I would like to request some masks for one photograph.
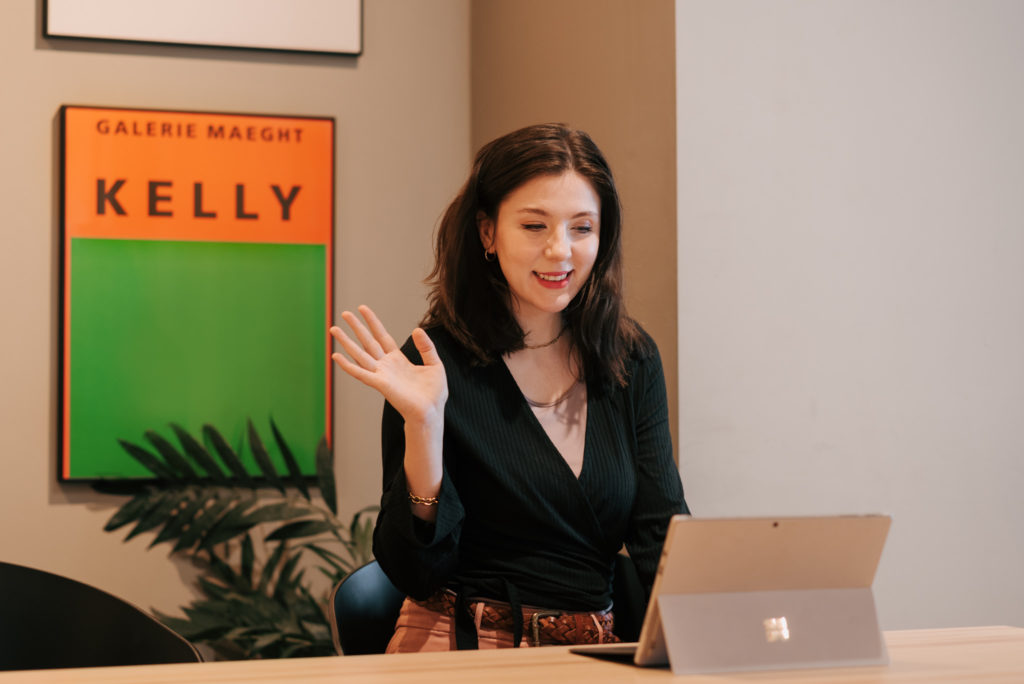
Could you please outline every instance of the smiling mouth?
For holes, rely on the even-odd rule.
[[[550,274],[534,272],[537,277],[546,282],[560,282],[566,280],[572,271],[555,274]]]

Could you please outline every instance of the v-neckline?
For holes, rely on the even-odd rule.
[[[519,407],[529,415],[528,419],[536,430],[542,435],[548,447],[548,452],[555,456],[572,479],[580,483],[588,469],[589,455],[591,451],[590,444],[592,406],[591,401],[591,394],[584,377],[578,381],[584,384],[586,392],[586,415],[583,427],[583,452],[579,476],[575,474],[565,457],[559,450],[553,440],[536,415],[507,364],[502,358],[501,363],[505,376],[517,394]]]

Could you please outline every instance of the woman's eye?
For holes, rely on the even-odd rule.
[[[523,224],[523,228],[527,230],[533,231],[537,231],[545,229],[545,224],[536,224],[532,223],[530,224]]]
[[[575,226],[574,228],[577,232],[588,233],[594,230],[592,226],[588,224],[582,224],[584,225]]]

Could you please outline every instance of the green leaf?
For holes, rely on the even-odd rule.
[[[114,514],[106,524],[104,528],[105,531],[113,531],[130,522],[137,520],[158,503],[159,499],[154,496],[154,490],[147,488],[120,507]]]
[[[333,514],[337,515],[336,485],[334,473],[333,457],[325,435],[318,444],[315,458],[318,484],[325,503]]]
[[[209,549],[218,544],[231,541],[236,538],[247,534],[256,526],[256,522],[245,516],[235,513],[242,507],[236,506],[229,511],[218,521],[213,526],[205,535],[200,545],[199,549]]]
[[[245,496],[236,496],[231,499],[231,506],[227,511],[206,533],[200,545],[199,549],[208,549],[219,543],[225,542],[247,533],[256,523],[248,519],[247,510],[259,500],[255,496],[247,492]]]
[[[198,584],[200,588],[206,596],[212,599],[224,599],[230,594],[230,589],[200,576],[198,579]]]
[[[247,529],[252,526],[247,519],[249,509],[256,505],[259,501],[254,492],[248,489],[228,489],[223,497],[230,503],[229,508],[217,522],[215,526],[220,527],[243,527]]]
[[[124,541],[126,541],[142,533],[153,529],[165,523],[167,519],[168,514],[182,502],[187,495],[187,492],[173,490],[164,493],[158,504],[145,514],[127,536]]]
[[[255,483],[241,462],[236,453],[217,430],[211,424],[205,424],[202,429],[204,437],[209,441],[227,468],[242,485],[249,487],[254,487]]]
[[[285,542],[280,542],[265,564],[261,574],[260,580],[257,591],[261,593],[265,591],[274,572],[284,553],[285,547]]]
[[[199,641],[203,640],[204,632],[209,630],[209,623],[204,624],[191,618],[187,619],[170,616],[154,609],[153,612],[159,621],[171,629],[185,638],[190,640]]]
[[[337,554],[314,543],[307,543],[302,546],[318,555],[334,569],[333,573],[321,568],[328,576],[333,579],[340,574],[346,574],[354,569],[353,565]]]
[[[221,580],[226,587],[233,587],[242,588],[243,584],[240,580],[239,576],[227,561],[221,558],[215,553],[209,551],[208,556],[211,571],[216,578]]]
[[[186,610],[187,620],[171,617],[157,613],[159,619],[187,639],[194,641],[207,641],[214,640],[230,630],[234,626],[228,618],[228,613],[214,610]]]
[[[307,641],[290,644],[283,649],[280,654],[281,658],[287,658],[302,657],[309,648],[310,650],[311,644]],[[327,655],[334,655],[334,653],[328,653]]]
[[[159,479],[170,481],[179,481],[180,477],[168,466],[151,453],[140,447],[124,440],[119,439],[118,442],[126,451],[142,465]]]
[[[361,510],[354,515],[350,525],[349,542],[347,546],[356,566],[361,566],[373,558],[373,533],[375,525],[375,520],[369,517],[363,518],[364,514],[379,510],[379,506],[371,506]]]
[[[322,566],[318,566],[316,569],[330,582],[332,586],[336,585],[344,575],[345,573],[339,570],[332,571]]]
[[[283,525],[267,535],[266,540],[271,541],[284,540],[316,535],[334,530],[334,526],[329,522],[321,520],[310,520],[306,521],[299,521]]]
[[[170,518],[165,526],[151,543],[150,548],[162,542],[178,538],[186,526],[191,524],[203,506],[205,502],[204,498],[195,494],[191,489],[185,492],[186,496],[194,496],[184,507]]]
[[[243,535],[248,534],[254,525],[248,524],[234,525],[227,523],[222,519],[215,524],[209,531],[203,539],[199,547],[201,549],[210,549],[219,544],[231,541]]]
[[[240,571],[241,578],[245,583],[247,589],[251,589],[253,584],[253,571],[255,559],[254,547],[251,536],[247,533],[242,539],[241,548]]]
[[[181,535],[174,547],[172,552],[190,548],[200,541],[203,537],[216,523],[226,508],[234,501],[229,498],[222,498],[213,493],[213,502],[201,510],[188,527]]]
[[[316,513],[315,509],[303,506],[298,506],[285,502],[275,502],[261,507],[247,514],[245,517],[246,522],[258,523],[273,522],[285,520],[293,520],[297,518],[306,517]]]
[[[308,623],[304,623],[309,627],[308,631],[310,635],[311,646],[319,646],[325,644],[331,644],[331,634],[329,625],[325,623]],[[336,655],[333,651],[329,651],[327,655]]]
[[[299,569],[292,579],[289,583],[289,590],[294,593],[304,594],[303,580],[304,580],[306,569]],[[295,557],[299,559],[299,556]]]
[[[197,464],[216,482],[224,484],[229,480],[204,446],[194,438],[178,424],[171,423],[171,428],[175,433],[185,452]]]
[[[284,635],[278,632],[274,632],[260,637],[255,640],[252,646],[252,651],[257,652],[263,650],[272,645],[284,640]]]
[[[254,632],[252,627],[239,626],[232,629],[225,634],[223,638],[233,640],[239,640],[244,637],[248,636]]]
[[[262,442],[251,420],[247,420],[247,425],[250,448],[256,462],[267,481],[279,490],[282,494],[286,494],[284,484],[276,471]]]
[[[148,430],[145,434],[146,439],[154,446],[163,457],[166,463],[178,474],[184,479],[193,482],[198,480],[198,476],[191,466],[174,446],[160,435],[152,430]]]
[[[288,558],[285,562],[280,571],[273,595],[277,600],[282,601],[289,594],[293,592],[298,578],[293,578],[292,575],[301,556],[300,554],[295,554]]]
[[[359,534],[360,530],[364,525],[363,515],[378,507],[371,506],[362,509],[354,514],[350,522],[348,531],[351,538]]]
[[[274,438],[282,455],[284,461],[289,471],[291,484],[297,488],[306,500],[311,500],[310,494],[306,484],[305,479],[297,462],[272,418],[271,417],[270,422]]]

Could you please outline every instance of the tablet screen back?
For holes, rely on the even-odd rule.
[[[675,515],[670,524],[634,661],[640,665],[661,665],[671,661],[676,673],[884,663],[888,659],[877,621],[871,587],[891,521],[886,515],[754,518],[695,518]]]

